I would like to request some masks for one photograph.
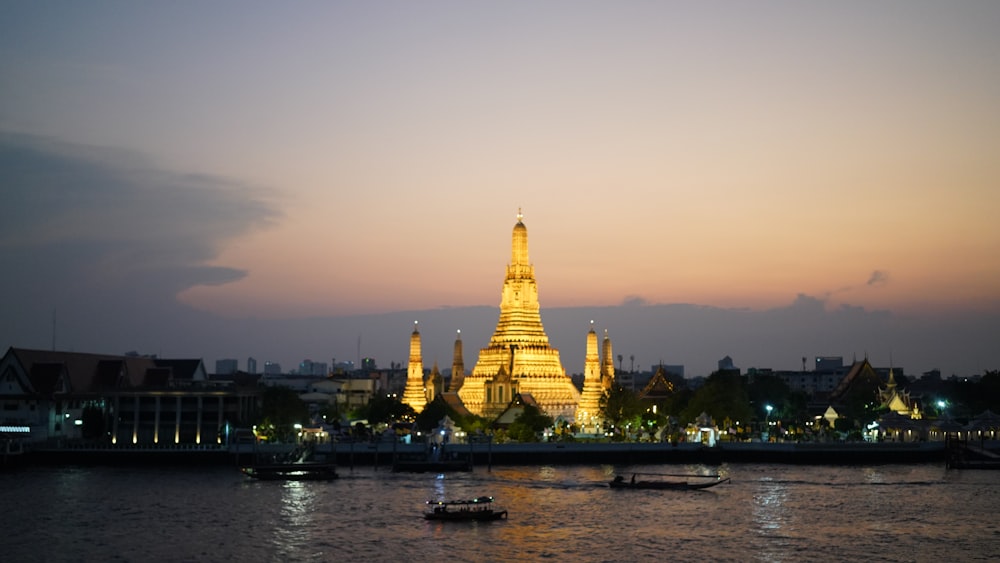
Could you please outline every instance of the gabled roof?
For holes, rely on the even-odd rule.
[[[171,370],[173,379],[178,380],[196,381],[206,379],[202,359],[155,359],[154,362],[157,368],[167,368]]]
[[[117,356],[83,353],[25,349],[11,347],[4,358],[4,362],[28,374],[32,372],[33,366],[43,364],[57,364],[62,366],[68,387],[66,391],[76,393],[88,393],[98,391],[106,381],[109,366],[108,362],[117,363],[124,368],[124,376],[121,387],[130,387],[140,384],[145,370],[153,365],[151,358]]]
[[[529,405],[542,410],[541,408],[530,393],[517,393],[502,413],[496,417],[493,423],[495,425],[505,426],[510,424],[524,411],[524,407]]]
[[[38,350],[11,347],[0,361],[0,368],[12,371],[32,386],[34,392],[42,394],[61,393],[74,393],[78,394],[95,393],[112,389],[133,388],[151,382],[157,382],[163,379],[164,369],[173,379],[204,379],[204,368],[201,360],[160,360],[148,357],[132,356],[119,356],[85,353]]]
[[[45,363],[39,362],[31,365],[29,376],[30,381],[33,388],[36,393],[48,396],[60,392],[65,392],[69,391],[64,365],[59,363]]]
[[[861,361],[855,361],[848,372],[834,390],[830,394],[828,399],[832,402],[836,402],[843,398],[846,393],[856,381],[868,378],[874,378],[878,383],[882,383],[876,372],[869,362],[867,358]]]
[[[98,360],[94,381],[93,381],[95,388],[109,389],[122,387],[127,377],[127,368],[124,361],[120,359]]]
[[[643,390],[639,393],[638,398],[648,400],[655,400],[664,399],[670,397],[674,391],[673,384],[666,380],[663,366],[660,366],[654,375],[647,384]]]
[[[172,382],[172,370],[166,367],[154,367],[146,370],[142,384],[144,387],[161,388],[165,388],[170,386]]]
[[[442,392],[440,395],[446,404],[460,416],[465,417],[469,416],[472,414],[464,405],[457,392]]]

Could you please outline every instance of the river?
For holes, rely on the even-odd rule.
[[[948,470],[939,464],[859,466],[824,466],[725,464],[718,466],[518,466],[443,475],[391,473],[384,467],[341,468],[341,479],[329,482],[257,482],[228,467],[185,468],[29,467],[0,474],[1,559],[6,562],[67,561],[248,561],[252,562],[339,561],[699,561],[993,561],[1000,558],[1000,485],[998,472]],[[618,471],[627,476],[633,471],[720,473],[732,481],[703,492],[611,490],[605,485]],[[427,522],[421,516],[425,501],[463,498],[490,494],[509,511],[509,520],[483,523]]]

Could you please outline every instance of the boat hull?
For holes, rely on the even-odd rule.
[[[630,489],[653,490],[698,490],[710,488],[729,481],[729,478],[705,483],[692,483],[673,481],[646,481],[646,480],[630,482],[631,481],[615,480],[609,482],[609,487],[613,489]]]
[[[278,464],[271,465],[247,467],[241,468],[242,472],[249,477],[260,480],[279,481],[326,481],[339,478],[335,466],[323,464]]]
[[[441,521],[491,521],[505,519],[507,518],[507,510],[496,511],[492,510],[475,510],[463,512],[454,511],[444,512],[428,512],[424,514],[424,518],[428,520]]]

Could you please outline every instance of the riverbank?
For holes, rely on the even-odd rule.
[[[721,443],[711,448],[698,444],[548,442],[516,444],[450,444],[437,454],[439,459],[470,460],[473,468],[497,465],[656,464],[677,464],[764,463],[842,465],[946,462],[945,442],[883,443]],[[244,446],[120,447],[29,448],[14,461],[20,465],[241,465],[252,463],[255,454],[287,450],[290,445]],[[322,444],[314,447],[317,460],[333,462],[342,467],[367,466],[390,467],[400,459],[419,459],[427,453],[426,446],[377,442]]]

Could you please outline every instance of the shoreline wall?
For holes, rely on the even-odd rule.
[[[631,465],[642,464],[685,464],[760,463],[837,465],[944,462],[947,458],[944,442],[896,443],[723,443],[711,448],[697,444],[587,443],[565,443],[551,442],[518,444],[451,444],[445,447],[442,459],[471,459],[474,469],[491,465],[558,465],[591,464]],[[235,467],[251,464],[257,452],[252,447],[234,448],[217,447],[196,449],[88,448],[36,449],[7,460],[12,465],[228,465]],[[316,458],[321,461],[332,461],[342,467],[367,466],[391,467],[395,460],[426,459],[427,448],[422,445],[359,442],[320,445],[316,449]]]

